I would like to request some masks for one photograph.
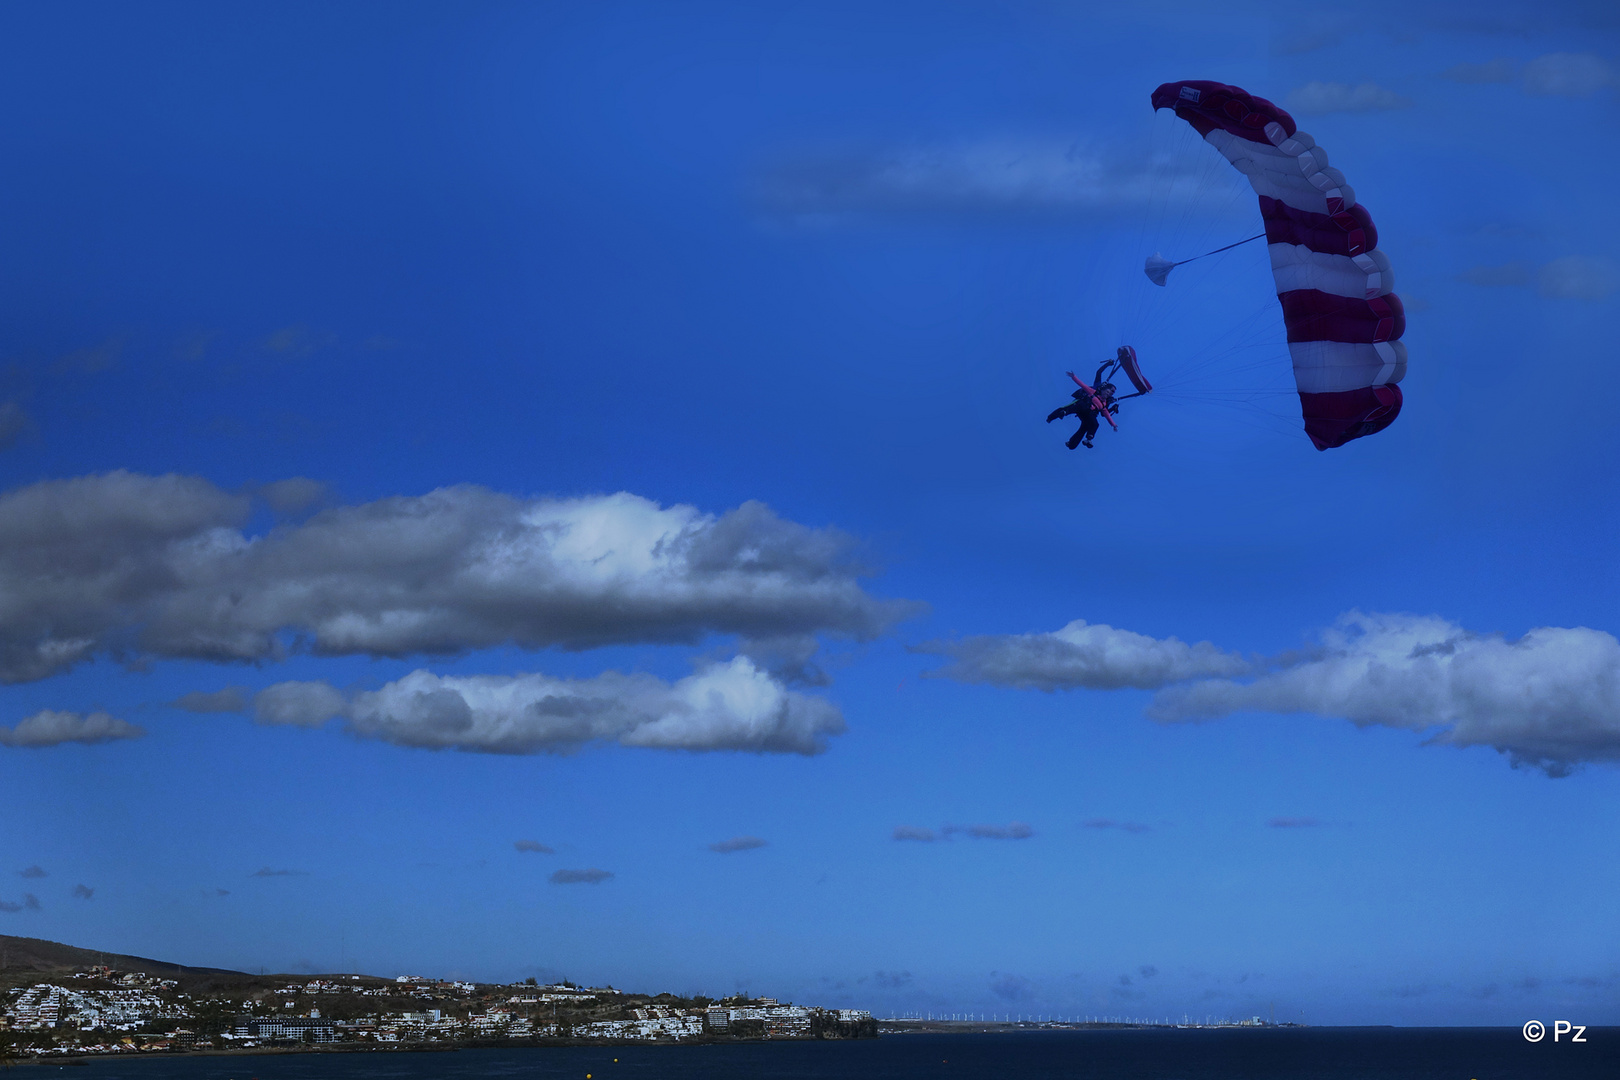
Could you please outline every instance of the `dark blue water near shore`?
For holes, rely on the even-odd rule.
[[[1233,1080],[1613,1080],[1620,1075],[1620,1028],[1589,1029],[1586,1044],[1529,1044],[1513,1029],[1320,1029],[1268,1030],[1138,1030],[949,1035],[891,1035],[875,1041],[758,1043],[715,1046],[642,1046],[486,1049],[455,1051],[105,1059],[59,1070],[76,1080],[545,1080],[722,1080]],[[58,1070],[54,1064],[14,1073],[21,1080]]]

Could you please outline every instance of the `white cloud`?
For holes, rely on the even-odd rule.
[[[1337,112],[1363,112],[1396,110],[1408,108],[1413,104],[1410,99],[1370,82],[1364,82],[1353,86],[1348,83],[1312,81],[1290,92],[1286,100],[1286,106],[1290,111],[1306,115],[1316,115]]]
[[[1565,256],[1536,267],[1520,262],[1470,267],[1459,274],[1459,280],[1472,284],[1489,287],[1535,287],[1541,296],[1552,299],[1600,300],[1620,289],[1620,268],[1613,259],[1601,256]]]
[[[1023,822],[1013,822],[1006,825],[981,824],[964,826],[947,825],[941,831],[947,837],[959,834],[965,835],[973,839],[1012,840],[1021,840],[1031,838],[1034,834],[1032,827]]]
[[[1620,289],[1620,270],[1613,259],[1602,257],[1566,256],[1552,261],[1539,268],[1537,279],[1538,291],[1544,297],[1586,300],[1599,300]]]
[[[196,478],[115,473],[31,485],[0,496],[0,682],[40,679],[100,653],[229,661],[275,660],[294,647],[325,655],[451,654],[502,644],[580,649],[618,643],[693,643],[714,632],[778,642],[819,633],[869,640],[921,607],[865,593],[849,536],[785,521],[757,502],[714,517],[689,506],[666,507],[626,493],[569,499],[520,499],[470,485],[327,510],[254,538],[240,531],[252,503]]]
[[[1340,22],[1325,24],[1319,22],[1313,25],[1293,27],[1272,40],[1271,50],[1274,55],[1284,56],[1297,55],[1319,50],[1339,43],[1355,29],[1355,24]]]
[[[1516,261],[1497,265],[1481,265],[1467,268],[1459,275],[1459,279],[1467,283],[1488,287],[1515,287],[1528,286],[1533,279],[1531,266],[1523,262]]]
[[[1243,711],[1314,714],[1423,732],[1436,744],[1493,747],[1519,764],[1531,764],[1559,776],[1578,763],[1620,761],[1620,641],[1607,632],[1586,628],[1537,627],[1516,640],[1472,632],[1439,617],[1351,612],[1337,621],[1311,649],[1263,660],[1247,660],[1205,642],[1195,646],[1076,621],[1057,634],[973,638],[921,647],[921,651],[947,653],[954,662],[929,675],[1028,689],[1158,689],[1147,713],[1159,721],[1207,720]]]
[[[1523,87],[1527,93],[1538,96],[1588,97],[1605,87],[1616,83],[1615,70],[1600,57],[1589,53],[1554,53],[1537,57],[1526,64],[1523,73]]]
[[[931,829],[912,826],[897,826],[893,831],[892,838],[897,841],[932,842],[937,841],[937,834]]]
[[[1074,620],[1056,632],[1013,635],[983,635],[950,642],[929,642],[917,647],[917,651],[948,656],[950,664],[924,675],[1025,689],[1151,689],[1202,676],[1242,674],[1250,670],[1250,663],[1237,654],[1225,652],[1204,641],[1190,646],[1176,638],[1159,639],[1106,625]]]
[[[592,867],[583,869],[560,869],[551,874],[549,880],[555,884],[590,884],[595,885],[616,876],[610,871]]]
[[[33,429],[33,423],[24,410],[15,401],[2,401],[0,405],[0,450],[9,449],[23,435]]]
[[[84,714],[46,709],[21,720],[14,728],[0,727],[0,745],[21,748],[43,748],[69,743],[91,744],[138,738],[145,734],[144,729],[100,711]]]
[[[214,692],[195,691],[186,694],[170,703],[173,707],[196,713],[230,713],[247,711],[248,705],[248,691],[246,687],[230,686]]]
[[[336,717],[346,715],[350,702],[338,691],[325,682],[309,682],[289,681],[274,684],[254,695],[252,706],[256,720],[261,724],[312,727],[317,727]]]
[[[761,848],[767,846],[768,842],[762,838],[749,835],[734,837],[709,844],[709,849],[717,853],[726,854]]]
[[[1199,161],[1132,148],[1103,146],[1073,139],[1039,138],[1003,138],[932,145],[917,145],[827,153],[781,164],[763,178],[758,192],[767,207],[797,213],[916,210],[990,212],[1011,210],[1090,214],[1144,204],[1175,188],[1172,197],[1189,198],[1201,173]]]
[[[329,500],[330,492],[323,483],[304,477],[294,477],[262,485],[256,494],[262,499],[277,513],[287,515],[296,514]]]
[[[1442,72],[1442,77],[1458,82],[1471,84],[1510,83],[1516,78],[1519,66],[1518,61],[1504,57],[1498,57],[1482,63],[1460,63]]]
[[[355,735],[410,747],[508,754],[568,752],[592,741],[673,750],[816,754],[825,750],[827,738],[845,730],[842,715],[831,701],[794,691],[741,655],[670,684],[650,675],[609,672],[587,679],[560,679],[538,674],[441,676],[420,669],[377,690],[346,697],[324,682],[282,683],[263,690],[254,700],[255,718],[262,723],[314,727],[340,715]]]
[[[1339,716],[1361,725],[1384,725],[1429,733],[1431,741],[1458,746],[1491,746],[1518,763],[1534,764],[1557,776],[1579,762],[1620,760],[1620,641],[1608,633],[1586,628],[1538,628],[1511,642],[1500,635],[1477,635],[1438,617],[1350,613],[1322,635],[1320,647],[1308,655],[1279,662],[1276,670],[1249,681],[1209,680],[1161,691],[1150,707],[1149,716],[1166,721],[1202,720],[1247,711]]]
[[[1130,833],[1143,833],[1151,831],[1151,826],[1138,822],[1122,821],[1106,818],[1095,818],[1082,822],[1082,827],[1092,829],[1116,829]]]

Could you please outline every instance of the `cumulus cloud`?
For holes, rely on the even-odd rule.
[[[139,738],[145,734],[144,729],[100,711],[84,714],[46,709],[25,718],[12,728],[0,727],[0,745],[21,748],[43,748],[69,743],[93,744]]]
[[[1442,77],[1454,81],[1469,84],[1510,83],[1517,77],[1519,66],[1518,61],[1504,57],[1498,57],[1482,63],[1459,63],[1442,72]]]
[[[313,727],[340,716],[354,735],[410,747],[508,754],[565,753],[591,742],[670,750],[816,754],[825,750],[828,738],[845,730],[841,712],[830,701],[791,690],[742,655],[672,683],[644,674],[605,673],[588,679],[561,679],[539,674],[440,676],[421,669],[377,689],[348,697],[324,682],[286,682],[267,688],[254,698],[254,714],[259,723]]]
[[[547,854],[555,854],[554,849],[540,842],[530,839],[521,839],[514,842],[515,850],[526,853]]]
[[[1523,73],[1523,86],[1526,93],[1539,96],[1589,97],[1599,90],[1617,83],[1615,71],[1605,60],[1591,53],[1554,53],[1537,57],[1526,64]]]
[[[1556,299],[1601,300],[1620,288],[1620,267],[1609,257],[1566,256],[1536,267],[1519,261],[1498,265],[1470,267],[1461,273],[1458,279],[1467,283],[1489,287],[1535,287],[1542,297]]]
[[[196,713],[236,713],[245,712],[248,708],[248,688],[239,686],[230,686],[214,692],[206,692],[196,691],[185,694],[171,703],[173,707]]]
[[[1428,733],[1431,742],[1456,746],[1489,746],[1509,756],[1515,765],[1532,764],[1555,776],[1565,774],[1577,763],[1620,760],[1620,641],[1608,633],[1587,628],[1537,627],[1514,641],[1498,634],[1476,634],[1439,617],[1351,612],[1322,634],[1319,646],[1299,656],[1280,659],[1273,670],[1251,680],[1205,680],[1161,691],[1150,706],[1149,715],[1163,721],[1204,720],[1244,710],[1343,717],[1359,725],[1381,725]]]
[[[593,867],[584,869],[560,869],[551,874],[549,880],[554,884],[588,884],[595,885],[612,878],[614,874],[609,871]]]
[[[1459,275],[1459,279],[1467,283],[1488,287],[1510,287],[1530,285],[1533,279],[1532,269],[1527,263],[1516,261],[1498,265],[1468,267]]]
[[[257,493],[276,513],[287,515],[296,514],[312,508],[328,499],[330,494],[326,485],[306,477],[294,477],[262,485]]]
[[[1025,137],[825,152],[782,162],[762,178],[758,191],[761,201],[772,210],[800,214],[863,212],[926,212],[1095,214],[1146,205],[1154,195],[1174,190],[1173,198],[1187,198],[1194,186],[1188,182],[1200,174],[1196,160],[1073,139]]]
[[[938,839],[933,829],[910,826],[898,826],[893,831],[892,838],[897,841],[934,842]]]
[[[94,888],[81,884],[76,884],[72,891],[72,895],[76,898],[86,900],[92,900],[95,891]]]
[[[18,403],[12,401],[0,402],[0,450],[9,449],[26,433],[32,429],[33,425],[31,420]]]
[[[1312,81],[1290,92],[1286,100],[1287,109],[1305,115],[1317,115],[1336,112],[1366,112],[1395,110],[1408,108],[1413,104],[1409,99],[1369,81],[1354,85],[1348,83]]]
[[[25,893],[22,901],[18,902],[0,900],[0,912],[14,913],[26,910],[41,910],[41,905],[37,897],[32,894]]]
[[[1322,823],[1314,817],[1275,817],[1268,820],[1265,824],[1270,828],[1293,829],[1319,827]]]
[[[240,530],[252,503],[197,478],[119,472],[26,486],[0,496],[0,681],[40,679],[102,652],[130,660],[148,656],[226,661],[273,661],[296,647],[321,655],[453,654],[502,644],[579,649],[626,643],[693,643],[714,632],[767,640],[819,632],[864,641],[880,634],[921,606],[869,596],[859,581],[866,573],[847,534],[786,522],[760,503],[747,503],[718,517],[625,494],[567,499],[520,499],[470,485],[321,511],[306,521],[253,537]]]
[[[1273,39],[1271,47],[1272,54],[1282,56],[1299,55],[1324,48],[1339,43],[1352,29],[1344,24],[1296,27]]]
[[[956,641],[932,641],[914,648],[920,652],[950,657],[948,665],[924,675],[1024,689],[1152,689],[1199,676],[1231,676],[1247,672],[1252,665],[1238,654],[1225,652],[1206,641],[1190,646],[1174,637],[1159,639],[1105,625],[1075,620],[1053,633],[973,636]]]
[[[307,872],[293,869],[277,869],[266,866],[251,874],[250,877],[263,878],[294,876],[305,876]]]
[[[19,876],[26,879],[41,879],[48,876],[47,872],[41,867],[37,865],[32,865],[17,872]]]
[[[1107,818],[1094,818],[1082,822],[1082,827],[1092,829],[1116,829],[1130,833],[1142,833],[1151,831],[1151,827],[1143,823],[1128,821],[1119,821]]]
[[[708,845],[709,850],[719,853],[725,854],[761,848],[767,845],[768,841],[755,836],[748,835],[734,837],[712,843]]]
[[[946,825],[941,832],[948,837],[959,834],[975,839],[1006,840],[1021,840],[1031,838],[1034,834],[1033,829],[1027,823],[1013,822],[1006,825],[983,824],[962,826],[958,825]]]
[[[255,718],[260,724],[311,727],[317,727],[336,717],[345,715],[349,707],[349,701],[343,694],[329,684],[319,681],[288,681],[271,685],[254,695],[252,706]]]
[[[1620,268],[1613,259],[1601,257],[1566,256],[1543,265],[1538,271],[1537,284],[1540,295],[1551,298],[1587,300],[1599,300],[1620,289]]]
[[[758,666],[790,684],[809,686],[829,686],[832,680],[813,659],[821,646],[813,634],[799,634],[761,638],[743,638],[738,642],[737,651],[747,656]]]
[[[1108,628],[1074,624],[1106,644],[1123,641],[1122,656],[1157,658],[1150,666],[1115,660],[1106,648],[1089,650],[1087,664],[1053,662],[1052,635],[975,638],[921,649],[952,654],[956,662],[934,673],[1026,689],[1159,687],[1147,715],[1162,721],[1203,720],[1241,711],[1309,713],[1426,732],[1431,742],[1460,746],[1490,746],[1509,756],[1515,765],[1530,764],[1561,776],[1577,763],[1620,761],[1620,641],[1608,633],[1588,628],[1537,627],[1517,640],[1469,631],[1438,617],[1350,612],[1324,633],[1312,648],[1267,659],[1244,660],[1205,642],[1191,648],[1172,638],[1163,641]],[[1089,827],[1114,827],[1120,823],[1100,818]],[[1224,673],[1214,678],[1194,674],[1201,668]]]

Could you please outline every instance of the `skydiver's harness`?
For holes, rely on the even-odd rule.
[[[1074,405],[1066,407],[1065,411],[1078,412],[1082,410],[1103,416],[1117,431],[1112,415],[1117,414],[1119,402],[1142,395],[1148,391],[1141,391],[1117,397],[1110,390],[1105,394],[1099,390],[1110,376],[1121,367],[1122,361],[1117,357],[1101,364],[1097,370],[1092,385],[1088,385],[1071,371],[1066,373],[1080,388],[1071,395],[1075,400]]]

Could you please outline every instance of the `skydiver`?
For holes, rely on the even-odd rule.
[[[1121,345],[1115,358],[1100,363],[1092,381],[1093,390],[1089,393],[1083,384],[1071,395],[1074,401],[1048,414],[1048,424],[1065,415],[1074,415],[1080,418],[1080,427],[1065,445],[1072,450],[1083,444],[1088,448],[1094,447],[1092,440],[1099,427],[1098,418],[1105,412],[1109,415],[1117,415],[1121,398],[1116,397],[1117,388],[1106,379],[1130,360],[1130,349]],[[1124,398],[1140,396],[1147,391],[1139,391]],[[1097,408],[1101,403],[1102,411]]]
[[[1067,447],[1072,450],[1083,444],[1088,448],[1093,448],[1092,439],[1098,430],[1100,413],[1093,401],[1092,394],[1081,388],[1072,393],[1073,401],[1055,410],[1048,415],[1046,422],[1050,423],[1066,415],[1074,415],[1080,419],[1080,427],[1066,443]],[[1115,387],[1109,382],[1100,382],[1095,388],[1095,397],[1109,413],[1117,414],[1118,406],[1114,399]]]
[[[1080,426],[1076,433],[1067,441],[1066,446],[1072,450],[1082,444],[1089,448],[1093,447],[1092,439],[1099,428],[1099,413],[1091,393],[1083,386],[1072,393],[1072,402],[1055,410],[1045,419],[1050,423],[1066,415],[1076,415],[1080,420]],[[1098,368],[1092,382],[1097,401],[1111,413],[1117,414],[1118,407],[1114,400],[1115,388],[1112,383],[1105,381],[1105,377],[1121,364],[1126,354],[1125,348],[1121,347],[1116,358],[1104,361]]]

